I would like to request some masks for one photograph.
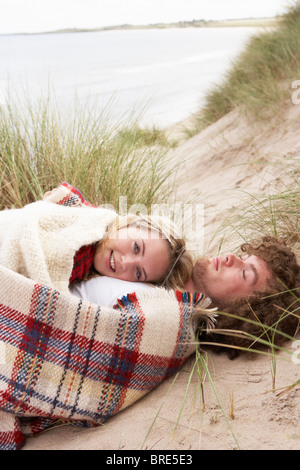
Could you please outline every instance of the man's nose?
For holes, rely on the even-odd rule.
[[[225,264],[227,267],[236,266],[242,263],[242,261],[239,257],[234,254],[230,253],[229,253],[224,256]]]

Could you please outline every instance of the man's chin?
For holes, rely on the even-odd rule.
[[[192,277],[192,281],[194,285],[196,290],[200,292],[205,293],[206,288],[207,270],[207,266],[209,262],[210,261],[206,258],[201,258],[196,261],[196,262],[193,268]]]
[[[227,299],[221,299],[215,296],[210,294],[210,282],[214,281],[210,281],[209,266],[210,262],[208,258],[201,258],[197,260],[194,266],[192,276],[192,280],[195,287],[195,290],[202,293],[211,299],[211,303],[210,307],[217,307],[219,311],[226,308],[230,307],[230,301]]]

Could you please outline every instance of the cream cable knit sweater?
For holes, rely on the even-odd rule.
[[[40,201],[28,205],[21,209],[8,209],[0,212],[0,264],[31,279],[62,291],[68,291],[68,283],[72,270],[74,253],[81,247],[97,241],[105,237],[107,226],[116,218],[116,213],[108,209],[87,207],[68,207],[44,201]]]

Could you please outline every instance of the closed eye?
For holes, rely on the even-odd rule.
[[[256,267],[251,263],[249,267],[251,269],[243,270],[243,278],[246,282],[249,278],[249,283],[250,281],[253,286],[258,282],[258,273]],[[247,274],[248,271],[250,271],[250,273]],[[253,275],[249,274],[252,273],[253,273]],[[250,279],[249,277],[250,275]]]

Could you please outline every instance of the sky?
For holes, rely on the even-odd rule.
[[[165,23],[196,19],[215,20],[223,19],[273,17],[286,11],[287,7],[291,2],[290,0],[0,0],[0,34],[50,31],[67,28],[90,28],[125,24],[142,25],[160,22]]]

